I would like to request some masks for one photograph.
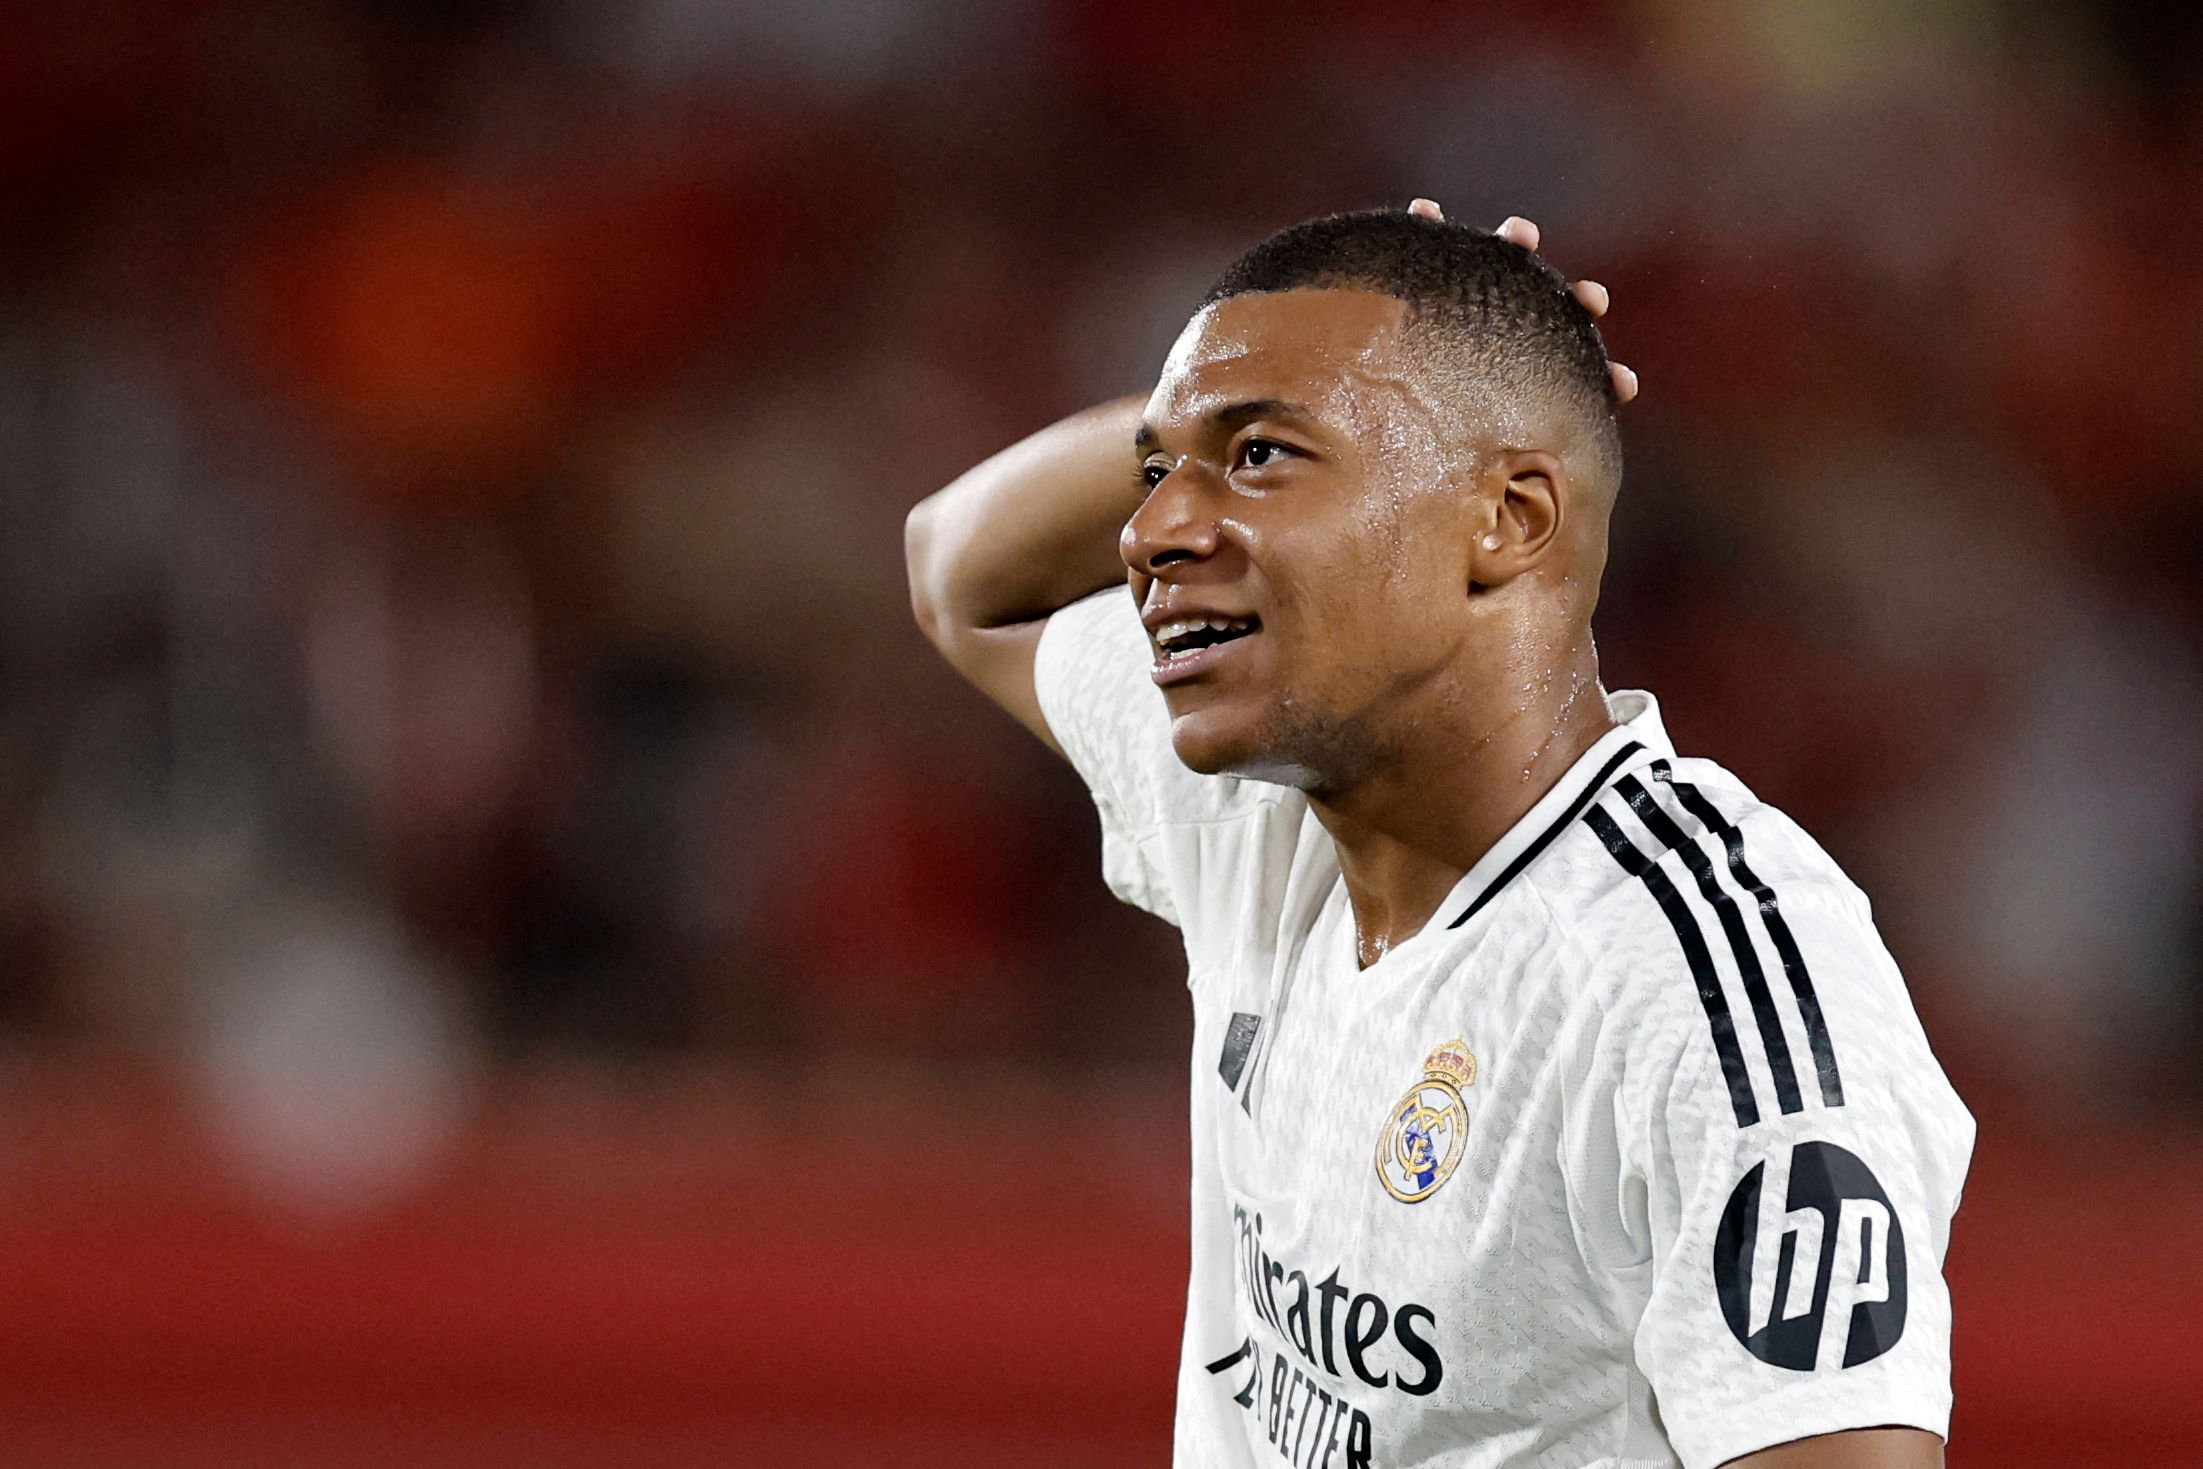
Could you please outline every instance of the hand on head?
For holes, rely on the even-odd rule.
[[[1538,251],[1541,240],[1540,230],[1534,222],[1520,216],[1509,216],[1493,231],[1499,237],[1534,253]],[[1579,280],[1572,283],[1572,293],[1594,319],[1604,317],[1611,304],[1611,293],[1600,283],[1590,280]],[[1609,365],[1617,399],[1625,403],[1634,399],[1639,389],[1637,373],[1616,361]],[[1418,197],[1407,206],[1410,213],[1433,220],[1443,220],[1442,209],[1434,200]]]

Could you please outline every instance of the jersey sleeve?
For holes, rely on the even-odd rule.
[[[1936,1063],[1892,961],[1874,931],[1862,897],[1845,883],[1821,881],[1787,890],[1765,910],[1784,938],[1766,954],[1766,990],[1792,1039],[1779,1056],[1755,1021],[1758,996],[1737,995],[1724,1027],[1689,974],[1661,986],[1671,1004],[1642,1020],[1624,1100],[1624,1167],[1639,1185],[1651,1283],[1633,1345],[1669,1438],[1687,1469],[1705,1469],[1792,1440],[1851,1429],[1905,1425],[1948,1436],[1951,1305],[1941,1268],[1974,1136],[1973,1122]],[[1797,1082],[1786,1095],[1776,1075],[1786,1070]]]
[[[1186,768],[1172,750],[1168,712],[1150,677],[1151,648],[1134,606],[1123,588],[1111,588],[1053,613],[1044,628],[1036,653],[1034,675],[1038,702],[1052,734],[1089,789],[1100,817],[1104,878],[1115,896],[1184,928],[1188,879],[1165,838],[1168,826],[1221,818],[1251,800],[1240,780],[1198,775]]]

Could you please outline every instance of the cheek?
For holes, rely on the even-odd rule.
[[[1289,523],[1244,527],[1249,554],[1270,621],[1294,643],[1296,663],[1359,666],[1390,660],[1378,648],[1413,649],[1429,635],[1449,636],[1450,609],[1466,599],[1466,571],[1450,548],[1458,527],[1430,492],[1393,484],[1360,487],[1353,497]]]
[[[1325,671],[1325,681],[1336,686],[1381,686],[1402,675],[1420,673],[1451,656],[1469,606],[1465,572],[1448,553],[1447,528],[1417,515],[1384,513],[1370,517],[1353,536],[1338,538],[1303,562],[1310,574],[1293,599],[1294,626],[1303,634],[1308,669]]]
[[[1388,559],[1364,554],[1361,547],[1333,541],[1294,561],[1290,577],[1279,575],[1271,597],[1284,663],[1280,670],[1288,683],[1309,694],[1357,686],[1389,659],[1384,647],[1395,640],[1406,610],[1398,601],[1399,583],[1387,579]]]
[[[1372,552],[1365,528],[1338,517],[1325,524],[1303,524],[1269,537],[1257,564],[1266,584],[1265,595],[1271,618],[1299,644],[1323,645],[1334,632],[1354,628],[1365,613],[1372,588],[1383,575],[1384,556]]]
[[[1399,619],[1444,615],[1444,604],[1466,588],[1466,577],[1449,551],[1453,529],[1448,517],[1435,513],[1425,492],[1395,489],[1368,497],[1335,546],[1335,581],[1349,590],[1350,600],[1367,615]]]

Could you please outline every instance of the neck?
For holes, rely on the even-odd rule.
[[[1355,917],[1359,963],[1365,968],[1421,930],[1460,880],[1613,725],[1599,686],[1595,654],[1587,641],[1533,678],[1480,689],[1480,696],[1441,701],[1446,717],[1405,720],[1414,737],[1395,745],[1364,776],[1338,788],[1310,792],[1310,804],[1333,839]],[[1529,693],[1501,699],[1496,688],[1529,689]]]

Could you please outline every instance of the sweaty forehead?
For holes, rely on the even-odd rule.
[[[1400,379],[1399,348],[1408,317],[1408,303],[1384,293],[1347,289],[1300,289],[1229,297],[1202,310],[1185,328],[1166,362],[1149,406],[1152,419],[1193,417],[1223,402],[1265,398],[1310,402]]]

